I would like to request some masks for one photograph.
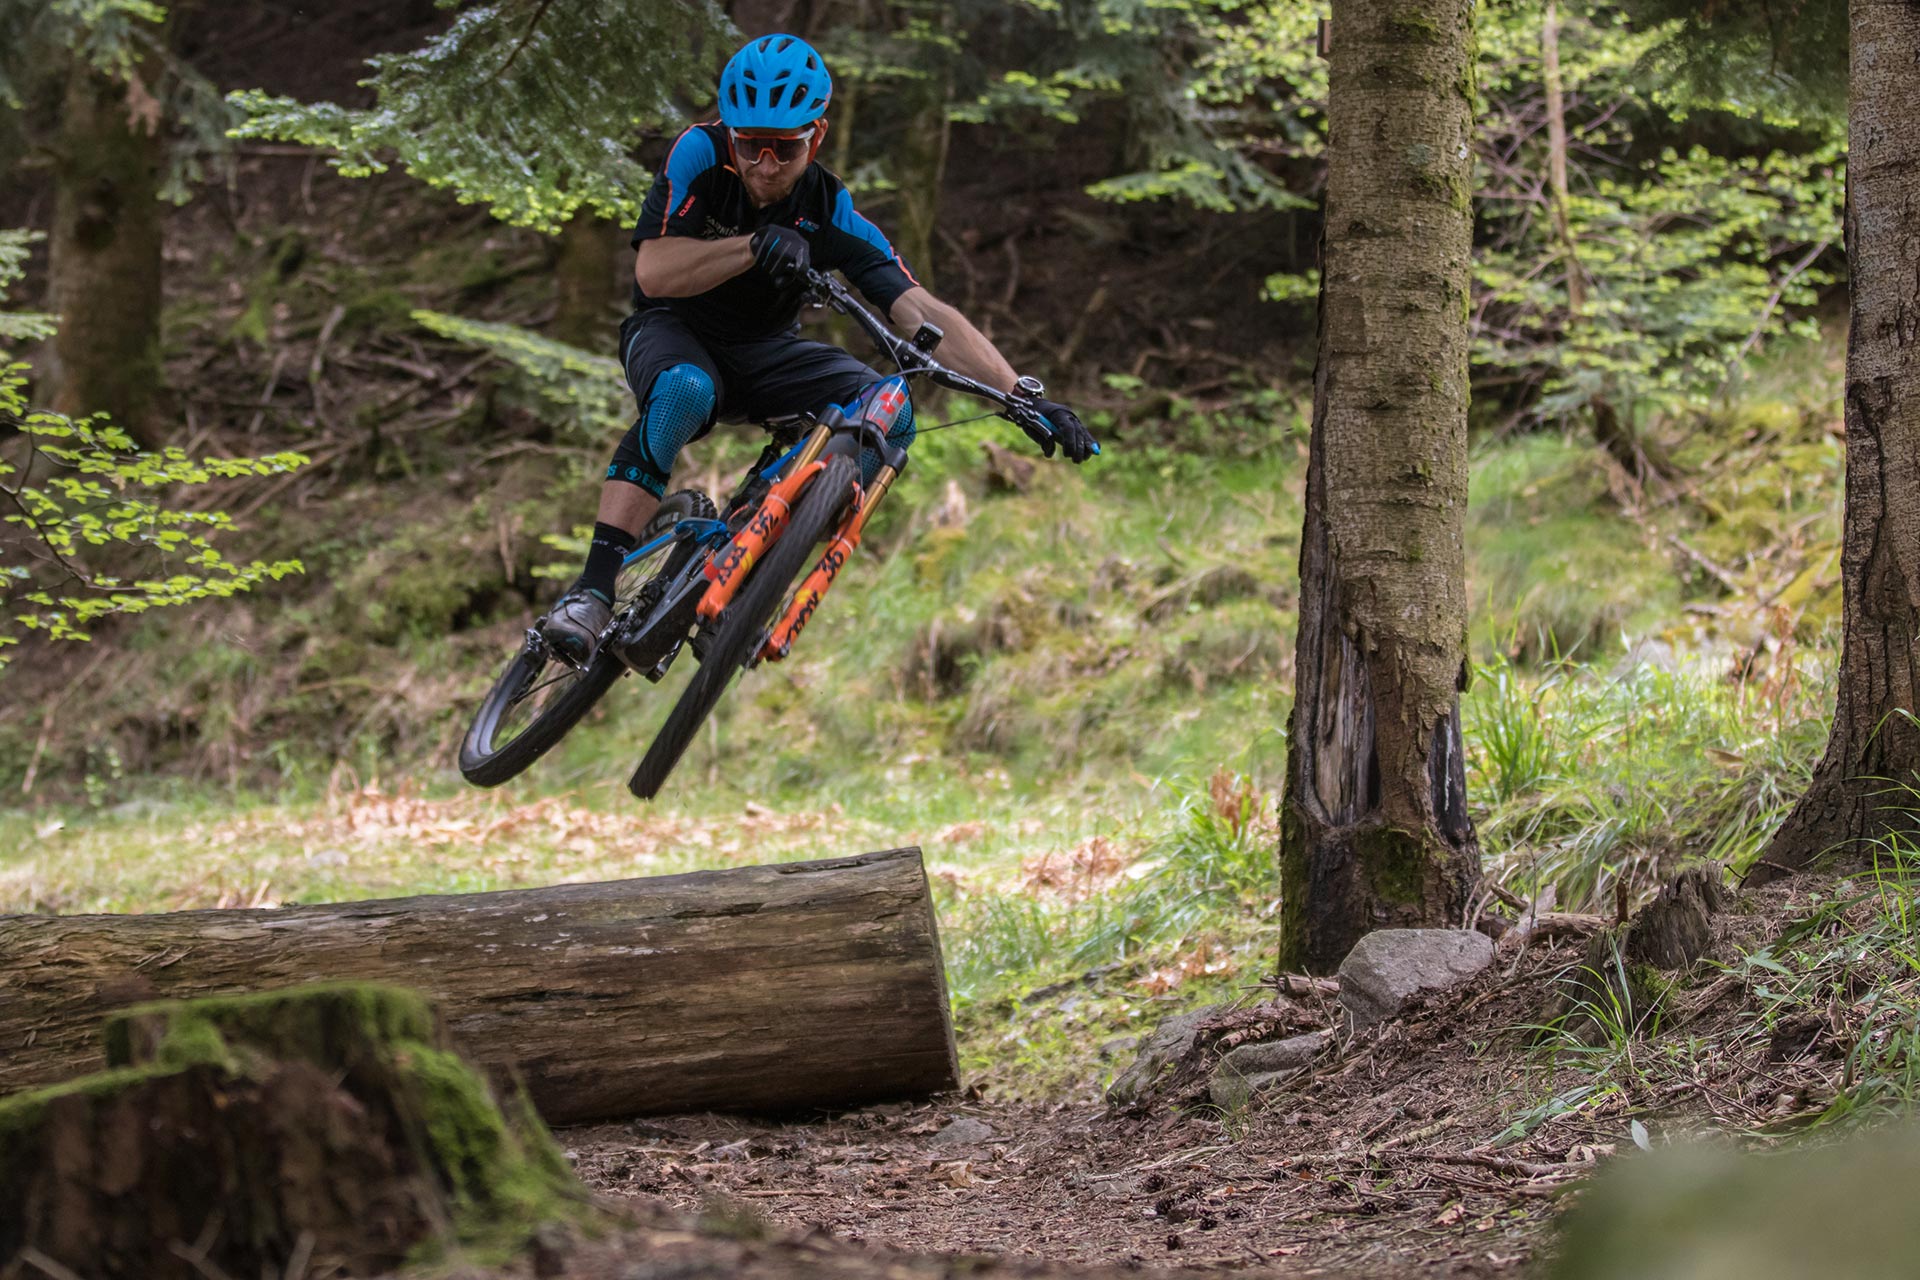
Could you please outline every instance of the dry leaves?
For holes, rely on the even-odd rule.
[[[1164,994],[1176,988],[1186,981],[1196,977],[1231,972],[1237,964],[1233,953],[1216,942],[1206,941],[1180,956],[1171,964],[1151,971],[1131,984],[1153,996]]]
[[[1084,901],[1108,889],[1122,878],[1133,861],[1132,855],[1108,837],[1096,836],[1065,852],[1051,851],[1024,859],[1021,866],[1020,891],[1030,895],[1044,895],[1075,903]]]

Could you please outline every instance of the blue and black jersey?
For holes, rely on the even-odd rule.
[[[841,271],[875,307],[888,314],[895,300],[918,284],[884,235],[854,208],[852,197],[840,180],[818,162],[810,163],[786,199],[765,208],[756,208],[732,163],[724,125],[708,123],[691,126],[676,139],[644,202],[631,242],[636,250],[643,241],[668,235],[718,239],[751,233],[771,223],[797,227],[809,240],[816,269]],[[759,271],[750,270],[702,294],[681,298],[650,299],[635,285],[634,309],[666,308],[677,314],[697,333],[726,342],[768,337],[789,328],[798,317],[799,299],[778,293]]]

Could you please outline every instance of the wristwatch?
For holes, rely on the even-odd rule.
[[[1027,399],[1037,400],[1044,396],[1045,386],[1039,379],[1030,375],[1024,375],[1017,378],[1014,389],[1014,394]]]

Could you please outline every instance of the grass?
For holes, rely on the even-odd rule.
[[[585,489],[518,457],[495,506],[375,489],[341,495],[338,527],[298,531],[309,557],[332,570],[281,594],[143,623],[112,689],[74,691],[48,740],[41,718],[0,712],[0,776],[19,777],[42,750],[33,802],[0,814],[0,910],[147,910],[461,891],[638,875],[919,844],[933,874],[965,1060],[972,1078],[1034,1097],[1090,1089],[1143,1027],[1192,1003],[1245,996],[1272,964],[1274,808],[1285,762],[1303,454],[1297,405],[1270,401],[1166,424],[1083,468],[1041,467],[1024,493],[992,487],[980,466],[981,429],[932,431],[792,662],[755,672],[726,698],[659,805],[636,810],[622,783],[685,673],[657,689],[630,680],[531,774],[491,793],[467,790],[449,768],[454,735],[533,608],[512,586],[527,568],[571,559],[553,513],[586,508]],[[1798,793],[1825,733],[1830,662],[1811,586],[1790,613],[1756,611],[1664,541],[1674,530],[1757,583],[1799,582],[1821,553],[1776,527],[1746,561],[1715,539],[1759,517],[1753,470],[1787,447],[1794,521],[1831,499],[1838,456],[1807,414],[1760,427],[1733,411],[1705,433],[1695,497],[1654,514],[1615,509],[1586,442],[1542,435],[1478,449],[1468,534],[1476,664],[1463,704],[1475,819],[1490,872],[1529,897],[1552,885],[1563,909],[1611,900],[1616,881],[1636,896],[1690,858],[1748,859]],[[688,459],[688,478],[720,488],[756,450],[744,433],[718,433]],[[1171,449],[1162,438],[1209,434],[1210,452]],[[928,424],[961,410],[928,404]]]
[[[1636,661],[1604,670],[1565,663],[1531,674],[1500,658],[1477,668],[1475,684],[1463,700],[1463,721],[1469,741],[1469,793],[1486,806],[1476,823],[1490,873],[1510,888],[1528,895],[1552,885],[1565,910],[1612,903],[1614,881],[1625,876],[1635,894],[1692,861],[1708,858],[1741,868],[1752,860],[1803,789],[1823,741],[1833,692],[1823,679],[1738,683],[1708,669],[1667,669]]]
[[[1644,1115],[1679,1093],[1696,1095],[1718,1127],[1763,1143],[1854,1126],[1915,1110],[1920,1097],[1920,844],[1897,834],[1877,842],[1872,869],[1802,890],[1783,913],[1736,923],[1737,957],[1726,964],[1702,961],[1689,973],[1673,975],[1638,1008],[1618,994],[1631,987],[1624,962],[1584,983],[1564,1015],[1543,1026],[1521,1028],[1536,1044],[1538,1102],[1520,1113],[1501,1140],[1514,1141],[1555,1119],[1606,1107]],[[1920,800],[1920,789],[1898,788],[1890,800],[1905,807]]]

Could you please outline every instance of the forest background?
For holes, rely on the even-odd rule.
[[[1291,682],[1325,83],[1313,8],[1287,3],[747,4],[720,10],[635,7],[604,27],[542,4],[339,6],[0,2],[7,91],[0,272],[10,276],[0,482],[8,491],[0,760],[0,910],[84,911],[269,904],[598,878],[920,843],[934,868],[970,1077],[1045,1096],[1097,1084],[1103,1046],[1162,1013],[1254,981],[1271,966],[1275,816]],[[1843,122],[1834,88],[1755,56],[1720,79],[1679,76],[1690,49],[1646,9],[1518,3],[1480,9],[1477,91],[1474,451],[1468,546],[1475,678],[1463,700],[1472,809],[1489,870],[1508,891],[1574,908],[1636,899],[1690,859],[1751,860],[1803,787],[1825,737],[1838,610]],[[663,804],[636,811],[619,782],[669,699],[625,686],[547,762],[497,794],[462,789],[450,750],[503,655],[577,562],[596,474],[632,411],[609,354],[630,265],[624,228],[667,141],[701,111],[737,29],[795,28],[822,44],[840,83],[826,157],[926,280],[1089,417],[1108,451],[1084,469],[1026,468],[1022,441],[990,422],[924,434],[899,494],[797,661],[735,691]],[[749,432],[722,430],[690,452],[676,480],[722,489],[758,450]],[[152,186],[102,218],[76,158],[122,155]],[[64,279],[33,230],[127,259]],[[972,415],[954,402],[922,410],[924,424]],[[1095,974],[1085,999],[1054,988]]]

